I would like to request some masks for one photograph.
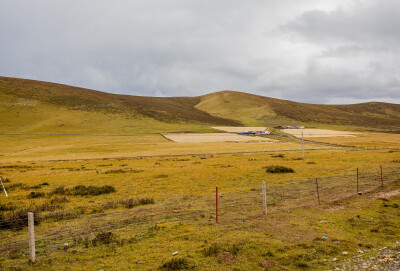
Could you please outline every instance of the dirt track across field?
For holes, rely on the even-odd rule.
[[[303,131],[303,135],[305,138],[314,137],[354,137],[358,133],[351,132],[335,131],[331,130],[319,129],[284,129],[283,132],[297,137],[301,137]]]
[[[220,127],[212,127],[212,128],[223,131],[233,133],[245,132],[252,131],[263,131],[267,128],[265,127],[243,127],[227,126],[224,126]]]
[[[187,143],[210,142],[228,142],[226,141],[235,142],[262,142],[271,143],[277,141],[266,138],[254,136],[247,136],[228,133],[206,133],[204,134],[164,134],[165,137],[170,140],[179,143]]]

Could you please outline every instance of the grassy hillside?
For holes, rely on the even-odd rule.
[[[275,125],[305,125],[309,124],[314,125],[322,124],[329,125],[336,125],[358,127],[364,127],[368,129],[378,129],[393,132],[400,132],[400,105],[396,104],[380,103],[367,103],[351,105],[326,105],[308,104],[276,99],[238,92],[230,91],[224,91],[201,96],[201,102],[196,107],[218,117],[231,118],[242,122],[248,125],[264,125],[268,126]]]
[[[204,130],[210,125],[239,125],[236,121],[219,118],[193,107],[198,102],[199,98],[159,98],[109,94],[103,92],[51,83],[30,80],[0,77],[0,133],[110,133],[114,134],[145,133],[172,131],[185,129]]]
[[[175,97],[165,98],[110,94],[93,90],[52,83],[21,79],[0,77],[0,133],[44,133],[57,134],[61,133],[104,134],[126,134],[157,133],[179,131],[211,131],[209,127],[215,125],[221,126],[260,125],[270,126],[279,125],[295,125],[318,126],[322,127],[333,126],[340,129],[360,129],[400,133],[400,105],[384,103],[367,103],[351,105],[321,105],[300,103],[231,91],[223,91],[197,97]]]

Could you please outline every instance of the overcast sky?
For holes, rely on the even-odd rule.
[[[0,0],[0,76],[19,77],[61,83],[115,93],[150,96],[196,96],[220,90],[234,90],[303,102],[320,103],[352,103],[370,101],[400,102],[400,0],[216,0]]]

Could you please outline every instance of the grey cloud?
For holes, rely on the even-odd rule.
[[[330,12],[317,10],[313,10],[307,11],[297,18],[282,26],[282,30],[290,30],[300,35],[300,36],[313,42],[322,43],[332,43],[348,42],[378,44],[396,43],[400,42],[400,34],[398,30],[400,26],[400,18],[398,14],[400,10],[400,2],[395,0],[382,0],[378,1],[357,1],[349,7],[342,7]]]
[[[353,100],[364,101],[369,99],[374,100],[389,101],[391,96],[392,102],[397,102],[400,98],[400,70],[397,64],[400,60],[399,54],[400,34],[397,30],[400,26],[400,20],[397,15],[400,10],[400,2],[391,0],[358,2],[350,7],[342,7],[330,12],[314,10],[305,12],[300,16],[281,27],[282,31],[291,33],[293,43],[305,43],[319,48],[314,54],[308,58],[306,68],[297,81],[302,81],[303,87],[307,88],[306,93],[315,98],[308,98],[311,101],[337,102],[341,100],[346,101]]]
[[[0,2],[0,75],[35,79],[63,83],[111,92],[151,96],[193,96],[220,90],[230,89],[293,100],[318,103],[342,100],[356,99],[399,98],[398,41],[399,35],[396,31],[400,25],[399,20],[395,15],[399,9],[400,4],[390,0],[370,1],[368,5],[348,5],[349,0],[272,0],[268,1],[256,0],[245,1],[237,0],[204,1],[186,0],[120,0],[116,1],[100,0],[34,0],[5,0]]]

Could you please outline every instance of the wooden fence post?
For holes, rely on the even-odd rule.
[[[267,214],[267,208],[266,193],[266,184],[263,180],[262,185],[262,196],[263,208],[263,212],[266,216]]]
[[[380,165],[381,177],[381,186],[383,187],[384,186],[383,181],[383,172],[382,165]]]
[[[318,201],[319,205],[321,204],[320,201],[319,188],[318,184],[318,180],[316,177],[316,188],[318,197]]]
[[[357,194],[359,194],[359,170],[357,167]]]
[[[303,131],[302,132],[302,149],[303,161],[305,161],[304,146]]]
[[[216,187],[216,223],[218,223],[218,187]]]
[[[34,263],[35,261],[35,245],[34,226],[34,215],[32,212],[28,212],[28,229],[29,247],[29,258],[30,262]]]

